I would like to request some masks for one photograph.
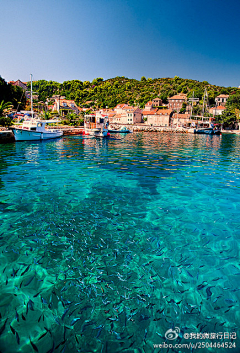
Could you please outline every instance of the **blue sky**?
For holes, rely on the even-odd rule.
[[[29,81],[29,76],[32,72],[34,80],[44,79],[60,82],[75,79],[92,81],[96,77],[110,78],[118,76],[139,79],[143,76],[153,78],[177,76],[201,81],[205,80],[212,84],[238,87],[240,83],[240,25],[239,21],[240,1],[206,0],[84,0],[0,0],[1,19],[0,24],[0,74],[6,81],[15,80]]]

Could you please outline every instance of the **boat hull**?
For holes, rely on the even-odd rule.
[[[96,128],[91,129],[89,128],[85,128],[85,135],[88,135],[98,137],[107,137],[108,135],[108,129],[103,129],[103,130]]]
[[[215,135],[219,135],[222,133],[218,130],[216,130],[209,128],[205,128],[207,129],[202,128],[204,129],[195,129],[194,133],[198,134],[202,134]]]
[[[57,131],[51,132],[53,131],[46,132],[42,132],[32,131],[18,128],[14,128],[12,129],[15,139],[15,141],[34,141],[52,139],[57,138],[63,136],[63,132],[61,131]]]

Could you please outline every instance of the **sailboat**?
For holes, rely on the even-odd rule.
[[[204,127],[199,127],[195,128],[194,133],[199,134],[217,135],[220,135],[221,133],[222,132],[218,129],[213,127],[215,126],[209,122],[208,121],[208,126]],[[204,116],[205,106],[205,102],[207,98],[207,90],[205,89],[204,93],[204,97],[202,113],[202,126],[204,123]]]
[[[56,129],[46,129],[46,124],[55,123],[59,121],[57,120],[42,120],[34,118],[33,108],[32,93],[32,74],[30,75],[31,81],[31,118],[27,120],[24,120],[24,121],[21,127],[16,127],[12,128],[13,133],[14,135],[15,141],[30,141],[43,140],[57,138],[63,136],[63,131]]]

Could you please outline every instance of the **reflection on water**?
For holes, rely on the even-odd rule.
[[[95,139],[78,136],[34,143],[28,142],[0,145],[1,153],[0,176],[2,182],[0,192],[1,196],[0,213],[1,220],[0,303],[0,351],[5,353],[20,352],[144,352],[160,351],[153,344],[170,343],[184,344],[197,341],[189,338],[191,334],[220,333],[217,340],[205,338],[205,342],[222,342],[220,334],[231,334],[231,339],[224,341],[240,344],[234,335],[239,325],[239,240],[240,234],[239,209],[239,170],[238,166],[240,141],[239,136],[211,136],[151,133],[136,133],[122,136],[118,133],[111,139]],[[198,352],[215,352],[216,348],[210,347],[192,350]],[[167,331],[179,335],[172,341],[164,336]],[[181,353],[192,351],[182,347]],[[180,352],[176,350],[170,348],[168,352]],[[240,351],[233,346],[232,352]]]

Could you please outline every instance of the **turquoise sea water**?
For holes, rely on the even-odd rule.
[[[101,352],[126,352],[130,353],[167,352],[226,352],[226,341],[231,348],[230,352],[240,352],[238,327],[240,316],[239,305],[240,273],[239,250],[240,226],[239,212],[240,202],[240,137],[232,135],[214,136],[149,133],[136,133],[127,135],[116,134],[113,139],[89,139],[77,136],[42,142],[23,142],[0,145],[0,274],[0,353]],[[158,344],[179,345],[175,348],[159,348]],[[187,348],[182,345],[198,343],[198,347]],[[208,348],[200,347],[203,341]]]

